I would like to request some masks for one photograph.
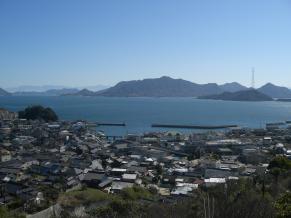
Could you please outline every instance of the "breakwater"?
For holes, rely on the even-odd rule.
[[[168,124],[152,124],[152,127],[157,128],[177,128],[194,129],[217,129],[234,128],[239,126],[237,125],[184,125]]]

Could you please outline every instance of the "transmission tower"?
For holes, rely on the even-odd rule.
[[[255,69],[253,66],[252,71],[252,77],[251,86],[254,90],[255,88]]]

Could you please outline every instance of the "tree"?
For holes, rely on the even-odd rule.
[[[163,167],[159,164],[156,166],[157,174],[159,176],[163,174]]]
[[[21,214],[22,213],[11,212],[5,207],[4,206],[0,206],[0,218],[25,218],[25,215]]]
[[[5,207],[1,206],[0,209],[0,218],[4,218],[9,217],[9,213],[7,209]]]
[[[276,156],[269,164],[268,169],[269,169],[271,174],[275,177],[276,183],[278,182],[279,176],[291,170],[291,160],[283,156]]]
[[[284,170],[291,170],[291,160],[290,160],[287,158],[283,156],[278,156],[274,158],[270,163],[268,169],[278,168]]]
[[[23,119],[32,120],[43,120],[47,122],[53,121],[57,121],[58,119],[58,117],[54,111],[50,108],[49,107],[45,108],[42,106],[39,105],[35,106],[30,106],[25,109],[26,110],[20,111],[19,110],[18,116],[19,114],[19,118]]]
[[[277,217],[280,218],[287,218],[291,217],[291,193],[287,193],[282,196],[275,202],[274,206],[277,212]]]

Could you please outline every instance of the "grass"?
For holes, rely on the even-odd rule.
[[[140,187],[135,186],[131,188],[126,188],[122,190],[122,192],[118,195],[108,194],[101,191],[97,189],[90,188],[86,188],[81,190],[77,190],[64,193],[61,194],[58,199],[58,203],[65,207],[76,207],[82,205],[89,205],[94,203],[119,201],[119,200],[124,201],[133,201],[143,199],[152,200],[154,199],[154,195],[148,190]]]
[[[153,199],[153,195],[147,189],[136,186],[135,186],[131,188],[126,188],[122,190],[121,195],[124,200],[133,200],[146,199],[151,200]]]
[[[74,207],[82,205],[88,205],[92,203],[100,202],[101,201],[112,200],[116,197],[115,196],[107,194],[99,190],[91,188],[86,188],[83,190],[78,190],[65,193],[61,194],[58,200],[58,201],[62,206],[69,207]]]

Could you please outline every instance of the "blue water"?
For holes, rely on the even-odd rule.
[[[0,97],[0,107],[15,111],[21,110],[27,106],[38,104],[51,107],[56,111],[61,120],[73,120],[82,119],[90,121],[105,122],[124,122],[128,125],[125,127],[103,127],[98,129],[105,131],[109,135],[123,135],[127,133],[138,133],[163,130],[170,130],[168,129],[161,129],[151,128],[151,123],[182,124],[205,125],[213,125],[236,124],[246,127],[262,127],[268,122],[275,122],[291,120],[291,103],[287,102],[238,102],[224,101],[202,100],[191,98],[116,98],[94,97],[18,97]],[[179,130],[182,131],[194,131],[192,130]]]

